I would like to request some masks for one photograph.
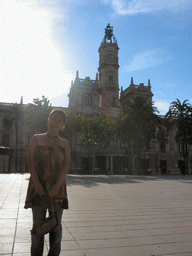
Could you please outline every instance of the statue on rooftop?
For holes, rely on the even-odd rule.
[[[109,25],[111,24],[109,22],[107,26],[105,29],[105,38],[109,40],[112,40],[110,39],[114,36],[113,33],[113,27]]]

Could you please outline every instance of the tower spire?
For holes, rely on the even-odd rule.
[[[133,77],[131,77],[131,85],[133,85]]]
[[[79,71],[77,69],[76,75],[76,79],[79,79]]]

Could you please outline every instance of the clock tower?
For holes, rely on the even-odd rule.
[[[117,41],[114,36],[113,31],[113,27],[108,24],[105,30],[105,35],[103,40],[100,46],[98,51],[99,53],[99,69],[98,67],[99,75],[100,100],[99,105],[103,108],[116,108],[118,107],[119,99],[119,94],[118,73],[119,66],[118,61],[118,53],[119,47],[118,49]]]

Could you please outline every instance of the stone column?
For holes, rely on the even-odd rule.
[[[109,171],[109,156],[106,156],[106,173],[110,172]]]

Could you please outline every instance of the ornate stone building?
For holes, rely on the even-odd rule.
[[[99,65],[98,69],[99,73],[96,73],[96,79],[91,81],[90,77],[86,77],[85,79],[79,78],[79,71],[77,71],[75,81],[72,81],[70,90],[69,95],[69,108],[79,113],[84,114],[88,116],[92,116],[96,115],[101,111],[103,111],[114,116],[115,118],[119,116],[120,109],[130,102],[132,102],[136,96],[141,95],[145,97],[148,102],[152,102],[152,96],[150,80],[148,80],[148,86],[144,86],[144,84],[136,85],[133,82],[133,78],[131,78],[130,86],[123,91],[123,87],[121,85],[120,99],[119,96],[119,81],[118,77],[119,63],[118,53],[119,49],[116,38],[114,36],[113,32],[113,28],[108,24],[105,30],[105,35],[101,44],[98,50],[99,54]]]
[[[108,24],[105,30],[105,35],[103,40],[98,50],[99,54],[99,66],[98,71],[100,72],[96,74],[96,80],[91,80],[88,76],[84,79],[79,78],[78,70],[74,83],[72,82],[70,91],[69,96],[69,108],[89,116],[97,115],[101,110],[116,117],[119,115],[120,106],[119,97],[118,71],[119,67],[118,58],[118,52],[119,48],[117,44],[117,41],[114,36],[112,27]]]
[[[124,91],[122,85],[119,98],[119,81],[118,77],[119,63],[118,53],[119,49],[116,38],[113,33],[113,28],[108,24],[106,28],[104,37],[98,50],[99,54],[99,65],[95,80],[91,80],[88,76],[84,79],[79,78],[79,72],[77,71],[76,77],[74,82],[72,82],[69,94],[69,108],[79,113],[84,114],[87,116],[95,116],[101,111],[114,116],[112,117],[117,118],[120,112],[121,108],[125,107],[128,103],[133,102],[135,97],[139,95],[144,97],[148,103],[152,103],[153,94],[151,91],[151,84],[149,79],[147,87],[142,83],[135,85],[132,78],[129,86]],[[75,159],[72,158],[79,168],[84,167],[93,160],[92,166],[97,170],[98,169],[108,172],[121,173],[119,172],[129,173],[128,166],[128,157],[124,152],[125,145],[122,145],[118,142],[112,142],[111,147],[103,151],[93,145],[91,145],[92,152],[90,152],[90,145],[81,149],[80,145],[76,145],[73,150],[75,153]],[[182,170],[183,160],[179,151],[179,148],[175,141],[175,131],[173,131],[168,138],[168,143],[166,144],[159,142],[151,142],[149,149],[144,153],[144,157],[141,162],[141,173],[162,173],[179,174]],[[132,172],[136,174],[136,166],[134,171]],[[191,161],[189,164],[189,168],[191,168]]]
[[[98,73],[96,73],[96,80],[91,80],[88,76],[84,79],[79,78],[79,72],[77,71],[76,77],[74,82],[72,82],[69,95],[69,108],[81,114],[88,116],[95,116],[101,111],[111,115],[115,118],[117,118],[120,112],[118,73],[119,66],[118,53],[119,48],[116,40],[113,34],[113,29],[109,23],[105,30],[105,34],[102,42],[98,50],[99,54],[99,62]],[[111,147],[104,150],[89,142],[85,145],[76,144],[72,150],[76,154],[72,154],[72,164],[74,161],[76,166],[87,172],[90,172],[90,161],[91,163],[91,172],[112,172],[115,170],[116,172],[127,169],[127,155],[124,155],[124,151],[118,144],[118,149],[114,147],[115,143],[111,143]]]
[[[147,102],[148,103],[152,103],[152,99],[153,95],[151,91],[151,86],[149,78],[148,81],[148,86],[144,86],[143,82],[142,84],[141,82],[140,85],[135,85],[133,82],[133,78],[131,78],[131,81],[130,86],[123,91],[122,86],[121,89],[121,94],[120,101],[121,107],[125,108],[127,104],[132,103],[134,102],[134,98],[137,96],[141,96],[145,98]]]

